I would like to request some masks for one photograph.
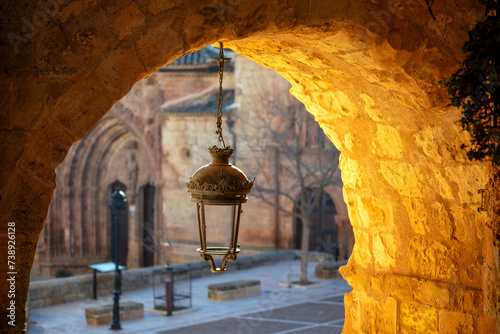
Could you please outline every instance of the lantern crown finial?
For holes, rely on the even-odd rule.
[[[214,146],[208,148],[210,154],[213,160],[213,163],[228,163],[231,156],[235,149],[228,146],[226,147],[219,147],[215,145],[212,145]]]

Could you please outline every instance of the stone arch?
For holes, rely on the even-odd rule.
[[[486,185],[487,173],[485,164],[468,162],[459,147],[466,139],[454,123],[458,116],[458,111],[444,108],[446,94],[434,84],[457,67],[461,46],[466,36],[456,32],[480,15],[472,1],[435,3],[434,9],[440,20],[430,21],[425,5],[417,1],[394,8],[387,1],[252,1],[211,3],[199,0],[160,4],[139,1],[114,6],[103,0],[91,6],[76,2],[65,5],[52,13],[53,21],[37,30],[32,48],[17,44],[5,52],[4,73],[9,76],[2,93],[11,109],[3,132],[6,158],[0,180],[0,215],[4,221],[18,221],[18,241],[23,248],[18,265],[30,268],[36,243],[54,186],[54,168],[61,162],[72,143],[84,136],[97,121],[138,80],[144,78],[164,64],[218,40],[229,41],[236,51],[280,73],[293,84],[292,91],[307,107],[342,153],[344,190],[355,231],[356,244],[352,259],[342,272],[355,291],[346,296],[346,332],[413,331],[418,327],[443,332],[462,327],[491,331],[498,317],[496,303],[481,282],[490,280],[488,270],[483,271],[483,258],[491,258],[492,246],[488,244],[482,254],[486,217],[474,211],[478,201],[476,190]],[[22,17],[36,15],[37,6],[26,1],[26,6],[18,6],[2,12],[13,31],[22,31]],[[18,276],[19,304],[24,306],[29,276],[25,273]],[[22,310],[17,310],[18,323],[25,319]],[[22,104],[17,104],[16,97],[29,96]],[[28,78],[40,77],[31,87]],[[418,313],[418,324],[410,319]],[[5,311],[7,301],[2,301],[1,308]],[[23,57],[13,56],[17,49]],[[490,260],[489,269],[497,264]]]

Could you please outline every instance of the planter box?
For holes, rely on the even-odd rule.
[[[339,267],[340,267],[347,264],[347,261],[340,261],[336,262],[323,264],[317,264],[315,268],[315,276],[316,278],[325,279],[329,279],[341,277],[339,273]]]
[[[239,281],[216,284],[208,286],[208,298],[212,300],[216,300],[221,301],[233,299],[240,298],[248,296],[260,294],[261,292],[260,281],[256,280],[242,280],[244,281]]]
[[[96,325],[109,324],[112,322],[113,310],[113,304],[108,304],[110,305],[99,306],[92,308],[85,308],[85,313],[88,326],[89,325]],[[126,302],[120,303],[119,312],[120,316],[120,320],[125,320],[139,318],[144,318],[144,305],[141,303],[128,301]]]

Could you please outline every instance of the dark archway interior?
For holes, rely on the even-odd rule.
[[[143,215],[143,261],[142,266],[154,266],[155,250],[155,233],[154,218],[155,196],[156,188],[148,183],[147,185],[143,187],[143,205],[142,209]]]
[[[108,225],[110,229],[117,218],[119,222],[118,234],[118,238],[113,237],[110,245],[109,254],[112,254],[112,250],[114,249],[114,242],[118,242],[119,248],[118,261],[120,265],[126,266],[127,264],[128,249],[129,237],[128,233],[129,229],[128,224],[129,219],[128,218],[128,203],[125,203],[125,207],[119,215],[119,217],[116,217],[114,212],[110,212],[110,217]],[[123,191],[126,195],[127,191],[127,188],[125,184],[119,181],[116,181],[109,186],[108,197],[112,194],[117,191]],[[113,235],[114,231],[107,235]]]
[[[318,203],[311,208],[310,219],[310,230],[309,251],[324,252],[333,255],[336,259],[339,253],[338,249],[337,212],[333,201],[330,195],[324,191],[314,191],[310,190],[305,196],[306,202],[315,203],[314,196],[319,196]],[[303,223],[299,217],[295,217],[294,222],[294,249],[301,249],[301,243]],[[294,213],[300,215],[301,201],[300,195],[294,206]]]

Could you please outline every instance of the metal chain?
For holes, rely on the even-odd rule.
[[[219,147],[224,147],[225,149],[225,144],[222,132],[222,99],[223,89],[222,85],[223,79],[224,63],[226,60],[223,53],[223,43],[219,42],[220,46],[219,55],[219,59],[213,59],[218,62],[219,70],[219,93],[217,113],[217,129],[215,133],[218,135],[218,141]]]

